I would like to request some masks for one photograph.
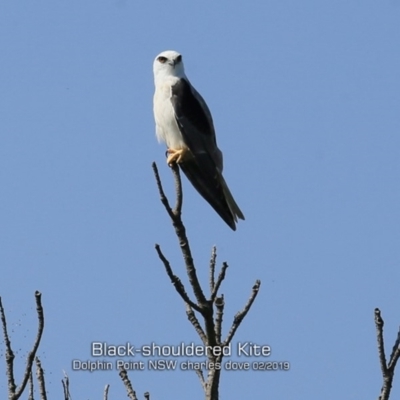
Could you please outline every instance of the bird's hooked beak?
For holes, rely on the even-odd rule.
[[[181,62],[181,56],[180,56],[176,58],[172,60],[171,60],[170,64],[173,68],[177,67],[175,66]]]

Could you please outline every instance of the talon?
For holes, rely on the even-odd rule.
[[[187,148],[183,148],[181,149],[168,149],[166,153],[167,154],[169,154],[167,158],[167,163],[170,167],[174,162],[178,164],[183,162],[190,158],[191,156],[190,150]]]

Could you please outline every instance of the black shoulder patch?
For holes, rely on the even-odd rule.
[[[172,95],[171,100],[178,120],[182,118],[186,119],[202,133],[207,135],[211,134],[212,130],[207,117],[201,105],[192,92],[190,84],[184,79],[180,79],[176,84],[172,86]]]

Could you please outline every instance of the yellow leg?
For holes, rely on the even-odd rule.
[[[183,162],[191,157],[190,150],[187,148],[183,148],[181,149],[168,149],[167,152],[169,154],[167,158],[167,163],[168,165],[172,165],[174,163],[178,163],[178,164]]]

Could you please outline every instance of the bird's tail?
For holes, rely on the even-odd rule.
[[[199,168],[199,164],[196,160],[192,160],[179,164],[180,167],[193,186],[214,209],[231,228],[232,230],[236,230],[236,226],[237,218],[245,219],[241,211],[234,200],[221,173],[216,169],[214,164],[209,162],[208,157],[205,162],[200,163],[203,168]]]
[[[233,197],[222,174],[220,173],[219,179],[220,179],[221,184],[225,197],[228,206],[235,221],[236,223],[238,218],[244,220],[245,220],[245,218],[242,212]]]

